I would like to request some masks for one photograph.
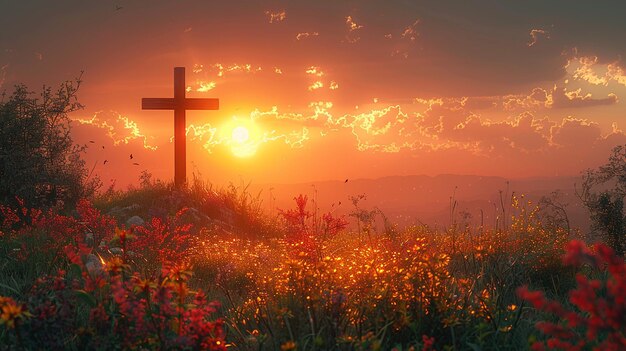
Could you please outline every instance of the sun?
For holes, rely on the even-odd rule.
[[[248,141],[250,137],[249,132],[247,128],[243,126],[239,126],[235,128],[234,128],[232,132],[232,141],[238,144],[242,144]]]
[[[262,135],[258,127],[253,120],[234,117],[223,126],[222,131],[225,142],[230,148],[233,155],[240,158],[248,158],[254,156],[256,153],[258,148],[262,141]]]

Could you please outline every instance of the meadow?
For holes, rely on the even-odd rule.
[[[143,186],[123,191],[108,191],[91,200],[82,200],[71,210],[31,208],[28,203],[0,207],[0,349],[103,349],[309,350],[518,350],[522,349],[601,350],[626,349],[626,265],[606,244],[588,245],[562,221],[551,221],[539,215],[540,208],[520,196],[503,200],[501,220],[492,228],[473,225],[460,218],[446,228],[415,226],[399,229],[378,213],[357,207],[348,218],[322,212],[304,195],[295,196],[292,208],[281,209],[273,218],[263,212],[259,200],[239,187],[215,190],[198,181],[182,191],[160,182],[144,182]]]

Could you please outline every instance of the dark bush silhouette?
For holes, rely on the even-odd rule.
[[[90,195],[96,187],[97,179],[93,179],[87,184],[88,177],[84,162],[79,155],[85,148],[74,144],[70,134],[70,121],[68,113],[81,109],[82,105],[77,101],[76,94],[80,84],[80,80],[73,82],[65,82],[55,91],[45,86],[38,98],[23,85],[17,85],[11,96],[0,99],[0,203],[13,203],[17,197],[25,201],[31,206],[41,207],[62,206],[69,208],[74,205],[79,198]]]
[[[626,220],[623,209],[626,192],[626,145],[614,147],[608,163],[595,170],[588,170],[583,177],[582,190],[580,196],[586,206],[590,211],[593,231],[603,237],[604,241],[619,255],[623,257],[626,238]]]

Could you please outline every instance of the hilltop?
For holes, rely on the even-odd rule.
[[[266,209],[271,212],[278,208],[290,208],[293,203],[293,197],[299,194],[307,194],[311,199],[316,201],[321,211],[333,210],[337,214],[348,214],[355,209],[350,198],[365,195],[366,199],[360,200],[360,206],[379,209],[391,220],[401,226],[419,223],[434,226],[448,226],[451,221],[451,208],[454,207],[453,219],[458,220],[462,214],[470,214],[472,224],[480,224],[482,211],[482,221],[487,226],[494,224],[495,216],[501,209],[501,195],[504,205],[510,204],[510,197],[514,194],[537,204],[541,198],[558,190],[561,194],[560,201],[568,205],[567,210],[573,226],[586,230],[589,224],[589,214],[576,194],[575,185],[581,183],[581,178],[576,176],[542,177],[515,179],[491,176],[441,174],[436,176],[419,175],[393,176],[371,179],[355,179],[324,181],[289,184],[252,184],[249,188],[250,192],[259,195]],[[454,199],[456,205],[452,207]]]

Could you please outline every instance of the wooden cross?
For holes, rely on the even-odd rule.
[[[174,110],[174,132],[175,154],[175,174],[174,178],[175,186],[179,188],[184,186],[186,182],[186,110],[219,110],[219,99],[209,98],[186,98],[185,71],[185,67],[174,67],[174,98],[142,98],[142,109],[153,110]]]

